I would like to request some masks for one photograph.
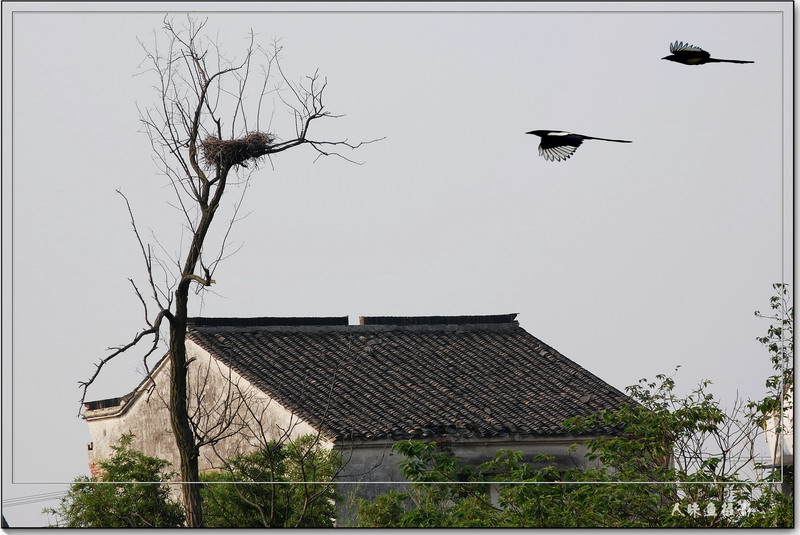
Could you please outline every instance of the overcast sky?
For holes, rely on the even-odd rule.
[[[769,326],[752,312],[767,309],[772,282],[792,282],[792,3],[786,2],[531,4],[343,4],[307,5],[205,4],[208,31],[228,54],[241,56],[251,27],[265,45],[280,38],[284,67],[292,80],[318,71],[327,78],[326,103],[330,112],[346,114],[311,135],[352,141],[385,138],[348,155],[364,164],[317,156],[309,146],[282,153],[253,174],[231,242],[242,248],[218,269],[214,292],[193,303],[192,316],[349,316],[352,324],[362,315],[456,315],[517,313],[521,327],[619,389],[681,366],[676,379],[683,393],[707,377],[723,400],[760,396],[770,368],[766,351],[755,341]],[[79,381],[87,379],[108,347],[128,342],[142,325],[142,309],[126,278],[145,284],[143,264],[119,189],[129,198],[145,238],[154,233],[168,252],[180,248],[180,223],[166,179],[159,174],[136,108],[154,104],[153,77],[139,73],[144,53],[137,39],[150,44],[170,5],[77,3],[33,4],[3,3],[3,499],[60,491],[74,477],[87,473],[88,425],[78,417]],[[587,140],[567,162],[548,162],[539,156],[533,129],[553,129],[634,141],[630,145]],[[125,395],[142,379],[141,352],[114,361],[89,392],[88,400]],[[692,67],[661,60],[675,39],[701,46],[717,58],[754,60],[753,64],[713,64]],[[10,524],[45,525],[40,509],[57,502],[2,508]]]

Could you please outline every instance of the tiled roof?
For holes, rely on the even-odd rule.
[[[497,437],[564,435],[561,424],[567,418],[615,408],[628,397],[519,327],[514,315],[411,318],[383,317],[361,318],[361,325],[346,325],[324,318],[281,326],[264,318],[199,318],[190,323],[188,338],[228,365],[254,385],[333,439],[394,439],[432,437]]]

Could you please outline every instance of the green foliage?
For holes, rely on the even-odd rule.
[[[734,475],[719,474],[719,462],[698,462],[700,469],[691,473],[675,468],[664,457],[663,428],[649,425],[665,423],[663,414],[641,419],[647,412],[632,406],[616,417],[626,430],[644,429],[657,438],[639,442],[635,436],[623,434],[606,440],[594,439],[588,443],[589,458],[606,460],[603,467],[565,468],[541,464],[555,459],[539,456],[525,461],[521,452],[501,450],[491,460],[476,467],[466,466],[435,443],[399,442],[394,450],[408,457],[401,464],[403,475],[412,482],[410,490],[381,495],[372,503],[359,503],[358,522],[361,527],[659,527],[792,526],[792,500],[764,484],[748,483]],[[698,425],[696,421],[680,416],[671,422],[676,426],[683,422],[683,432]],[[740,516],[741,499],[748,502],[749,515]],[[573,422],[572,430],[587,429]]]
[[[365,500],[359,499],[357,503],[357,524],[360,527],[375,528],[389,528],[400,527],[400,522],[407,509],[404,506],[404,502],[408,499],[408,495],[391,489],[387,494],[378,495],[372,503],[369,503]]]
[[[204,500],[204,519],[206,527],[333,527],[332,519],[335,515],[334,501],[336,497],[334,485],[318,482],[330,482],[341,467],[341,461],[338,453],[320,448],[313,436],[305,436],[291,443],[270,442],[265,448],[250,454],[238,456],[228,460],[224,470],[201,474],[201,479],[205,484],[201,492]]]
[[[101,478],[78,477],[57,509],[48,508],[43,511],[57,516],[56,527],[87,527],[98,528],[181,527],[184,522],[182,507],[169,499],[169,490],[162,482],[169,480],[175,473],[164,471],[169,463],[164,460],[148,456],[129,448],[134,435],[126,434],[121,437],[119,444],[113,447],[115,453],[108,459],[99,463],[102,473]]]
[[[768,419],[777,415],[784,411],[792,413],[792,398],[794,381],[793,368],[793,331],[794,317],[792,300],[787,285],[778,283],[772,285],[777,294],[770,298],[771,314],[766,314],[756,311],[755,315],[772,321],[765,336],[756,339],[768,349],[773,367],[776,373],[767,378],[765,385],[769,394],[764,398],[750,403],[750,408],[759,422],[764,425]]]
[[[675,392],[674,378],[661,374],[656,376],[656,381],[641,380],[638,384],[625,388],[633,403],[624,404],[616,411],[605,410],[590,416],[568,419],[564,424],[565,430],[575,435],[597,434],[601,436],[586,441],[588,460],[595,460],[624,474],[627,481],[672,481],[676,475],[687,474],[702,469],[704,445],[710,437],[717,436],[723,431],[728,417],[720,408],[716,400],[706,390],[710,382],[704,381],[686,397],[680,397]]]
[[[379,496],[374,503],[368,504],[362,500],[359,504],[358,523],[363,527],[489,527],[494,509],[488,502],[488,485],[481,478],[481,474],[452,455],[441,445],[433,442],[401,441],[392,448],[405,457],[400,463],[404,477],[415,483],[408,492],[392,492]]]
[[[525,460],[521,452],[499,450],[493,459],[476,467],[466,465],[449,452],[446,444],[405,441],[395,445],[394,450],[406,457],[400,464],[403,476],[411,482],[409,490],[381,495],[371,503],[359,502],[358,521],[361,527],[779,527],[793,527],[793,497],[780,493],[769,477],[753,482],[753,441],[762,439],[758,419],[739,401],[726,413],[707,389],[711,382],[705,381],[687,395],[676,395],[674,378],[659,374],[654,381],[643,380],[627,389],[631,402],[616,409],[567,420],[563,429],[574,436],[585,436],[587,467],[558,468],[554,459],[540,456]],[[794,315],[785,298],[771,301],[783,314],[764,340],[780,373],[766,385],[785,385],[790,377],[792,344],[784,339],[793,327],[786,323]]]

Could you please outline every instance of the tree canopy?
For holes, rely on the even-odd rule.
[[[228,459],[225,469],[202,474],[205,521],[205,527],[332,527],[335,514],[334,501],[337,497],[334,485],[324,483],[332,480],[341,466],[340,456],[335,451],[322,449],[310,434],[290,443],[273,441],[258,451]]]
[[[601,468],[563,468],[556,465],[554,457],[540,456],[525,460],[521,451],[499,450],[492,460],[471,468],[435,442],[402,441],[393,448],[405,458],[401,463],[403,476],[412,482],[408,490],[380,495],[373,503],[359,503],[358,522],[360,527],[773,527],[784,527],[793,525],[792,498],[776,489],[770,476],[755,479],[744,467],[755,459],[744,459],[754,429],[733,427],[733,416],[725,413],[707,389],[707,381],[685,398],[676,396],[674,379],[660,374],[655,382],[644,381],[628,390],[634,402],[616,411],[604,411],[587,418],[574,418],[564,423],[565,429],[577,435],[600,427],[613,428],[619,432],[586,441],[587,458],[601,461]]]
[[[149,456],[130,448],[134,434],[125,434],[113,448],[115,453],[108,459],[99,463],[101,475],[97,477],[82,476],[77,478],[57,509],[45,509],[45,513],[57,515],[56,527],[123,528],[152,527],[156,528],[179,527],[184,523],[183,507],[169,498],[169,490],[165,484],[175,473],[166,471],[169,463],[165,460]]]

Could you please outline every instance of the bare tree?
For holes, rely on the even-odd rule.
[[[123,195],[146,267],[148,285],[147,298],[131,279],[133,290],[144,308],[145,326],[128,343],[115,348],[97,363],[93,375],[79,385],[83,389],[82,404],[90,387],[108,362],[146,339],[151,340],[143,360],[148,374],[147,358],[160,347],[164,328],[170,362],[170,392],[168,402],[171,424],[180,458],[180,472],[188,527],[201,527],[203,522],[198,467],[199,447],[210,440],[210,436],[198,436],[188,400],[186,338],[190,291],[202,292],[213,284],[215,270],[226,254],[230,230],[237,218],[240,197],[220,243],[212,253],[206,241],[229,182],[245,184],[264,157],[306,144],[319,156],[337,156],[352,162],[342,151],[356,149],[365,142],[351,144],[347,140],[323,141],[310,138],[311,128],[318,120],[339,117],[326,110],[323,100],[327,81],[316,73],[298,82],[291,82],[281,67],[280,48],[276,43],[268,49],[258,45],[252,30],[244,54],[239,60],[226,58],[215,42],[204,37],[205,22],[188,17],[182,27],[175,26],[170,18],[164,19],[163,28],[166,45],[161,45],[157,35],[152,46],[142,45],[146,54],[144,74],[154,75],[158,97],[155,107],[140,110],[141,123],[150,140],[158,167],[168,179],[189,236],[188,248],[166,262],[155,254],[153,246],[145,243],[137,227],[128,198]],[[272,122],[262,120],[268,113],[266,104],[268,96],[291,114],[294,122],[293,136],[283,141],[274,132],[264,131]],[[218,436],[228,431],[224,412],[219,419]]]

